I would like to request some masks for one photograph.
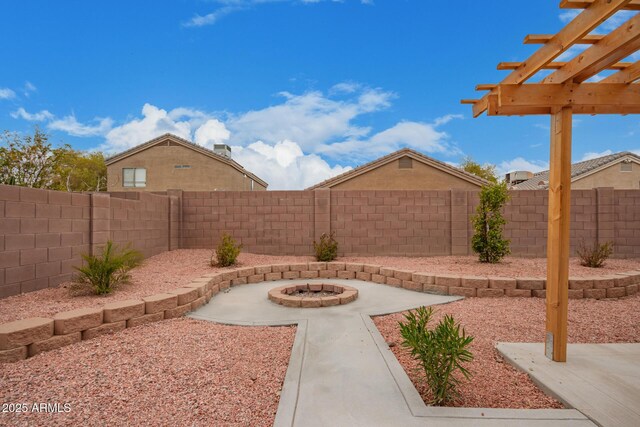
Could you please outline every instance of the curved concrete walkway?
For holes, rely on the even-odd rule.
[[[355,302],[342,306],[319,308],[287,308],[268,301],[267,290],[278,286],[291,285],[292,281],[277,281],[234,287],[229,292],[220,294],[209,303],[191,314],[192,318],[238,325],[284,325],[297,324],[298,328],[275,422],[276,426],[437,426],[443,425],[478,426],[511,426],[515,425],[556,426],[580,426],[593,425],[582,414],[574,410],[512,410],[469,408],[443,408],[427,407],[371,320],[370,316],[393,313],[422,306],[447,303],[460,298],[421,293],[354,280],[319,279],[300,281],[306,283],[337,283],[359,288],[359,297]]]

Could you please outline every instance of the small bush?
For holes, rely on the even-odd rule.
[[[220,267],[225,267],[234,265],[241,251],[242,245],[238,245],[233,237],[226,233],[224,233],[215,251],[215,263],[212,256],[211,264],[212,266],[216,265]]]
[[[401,334],[404,340],[402,345],[410,349],[413,357],[420,362],[425,374],[427,384],[433,395],[432,404],[439,405],[451,401],[459,396],[457,388],[460,383],[460,378],[455,374],[458,370],[467,380],[472,374],[462,365],[473,360],[473,354],[467,349],[474,338],[465,334],[465,330],[456,323],[451,315],[446,315],[432,331],[427,328],[433,314],[433,308],[421,307],[404,315],[407,323],[399,322]]]
[[[315,252],[316,260],[318,261],[325,262],[334,260],[337,256],[338,244],[334,237],[334,233],[329,234],[323,233],[320,238],[320,243],[313,242]]]
[[[82,256],[86,264],[81,267],[75,267],[78,272],[75,281],[78,286],[74,290],[79,290],[89,287],[94,294],[101,295],[111,293],[117,286],[128,282],[130,278],[129,271],[140,264],[143,258],[142,254],[128,245],[121,250],[109,240],[104,247],[101,254],[97,256],[85,254]]]
[[[502,232],[503,227],[506,222],[501,213],[501,209],[509,199],[508,191],[505,183],[498,183],[482,187],[480,195],[480,202],[472,219],[475,232],[472,238],[472,247],[474,251],[479,254],[479,261],[487,263],[498,263],[502,258],[510,253],[510,241],[503,238]]]
[[[601,244],[596,241],[591,245],[587,245],[583,240],[577,249],[577,253],[581,260],[581,265],[594,268],[599,268],[603,266],[605,261],[610,257],[613,252],[613,242],[606,242]]]

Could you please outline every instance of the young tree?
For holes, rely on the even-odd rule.
[[[472,239],[472,247],[475,253],[479,253],[479,262],[497,263],[505,256],[510,253],[509,240],[504,239],[502,233],[503,227],[506,222],[501,213],[501,209],[509,199],[506,183],[502,182],[482,187],[480,195],[480,202],[472,219],[475,233]]]
[[[68,149],[60,158],[56,168],[56,176],[52,188],[61,191],[106,191],[107,171],[103,154],[99,152],[84,152]]]
[[[0,135],[0,184],[16,185],[36,188],[53,189],[63,191],[106,191],[106,167],[102,153],[90,153],[74,150],[67,144],[54,148],[49,142],[49,136],[36,127],[33,135],[22,135],[6,131]]]
[[[496,170],[496,166],[488,163],[481,165],[473,160],[471,157],[467,156],[461,164],[461,168],[466,171],[477,176],[493,183],[496,183],[498,180],[495,170]]]
[[[69,148],[69,145],[54,149],[48,141],[48,135],[36,127],[33,136],[29,135],[21,136],[17,133],[13,133],[6,131],[0,137],[0,183],[37,188],[50,188],[55,178],[55,169],[60,159]]]

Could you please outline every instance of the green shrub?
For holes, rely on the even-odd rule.
[[[439,405],[451,401],[459,396],[457,388],[461,381],[457,373],[458,370],[467,380],[472,375],[462,364],[473,361],[473,354],[467,349],[473,340],[473,336],[466,336],[464,328],[460,328],[451,315],[446,315],[432,331],[427,328],[433,314],[433,308],[421,307],[404,315],[407,323],[399,322],[401,334],[404,340],[402,345],[410,349],[412,355],[421,365],[425,374],[427,384],[433,395],[432,404]]]
[[[508,191],[505,183],[498,183],[482,187],[480,194],[480,202],[472,219],[475,232],[472,238],[472,247],[475,253],[479,253],[479,262],[498,263],[502,258],[510,253],[509,245],[510,241],[503,238],[502,232],[503,227],[506,222],[501,214],[501,210],[504,205],[509,199]]]
[[[599,268],[603,266],[605,261],[608,259],[613,252],[613,242],[606,242],[601,244],[596,241],[590,246],[586,244],[583,240],[577,249],[577,253],[581,260],[581,265],[594,268]]]
[[[225,233],[221,236],[221,239],[215,251],[215,256],[216,260],[214,263],[213,256],[211,262],[212,266],[216,265],[220,267],[225,267],[234,265],[241,251],[242,245],[238,245],[236,241],[229,234]]]
[[[130,278],[129,271],[140,264],[143,258],[142,254],[128,245],[121,250],[109,240],[103,248],[102,253],[98,256],[86,254],[82,255],[85,263],[82,267],[75,267],[78,272],[75,280],[79,289],[90,287],[93,293],[99,295],[111,293],[117,286],[128,282]]]
[[[329,234],[323,233],[320,238],[320,243],[313,242],[315,252],[316,260],[323,262],[331,261],[337,258],[338,244],[334,237],[334,233]]]

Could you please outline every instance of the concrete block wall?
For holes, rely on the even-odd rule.
[[[86,194],[76,194],[19,187],[0,185],[0,298],[55,286],[70,279],[74,265],[81,264],[81,254],[90,251],[90,217],[91,211],[90,196]]]
[[[95,253],[110,239],[119,244],[131,243],[147,257],[169,250],[169,224],[178,220],[170,215],[178,211],[178,198],[140,193],[133,193],[124,200],[119,194],[97,193],[73,193],[0,185],[0,298],[55,286],[71,279],[75,271],[74,267],[82,264],[82,254]],[[168,209],[173,199],[173,210]],[[174,245],[179,246],[175,238]]]
[[[110,201],[110,222],[109,239],[119,245],[125,245],[131,243],[147,257],[155,255],[169,250],[170,236],[170,197],[141,192],[137,193],[129,193],[123,198],[121,193],[112,193],[110,198],[107,194],[99,196],[106,196]]]
[[[614,203],[612,225],[607,223],[603,224],[605,231],[609,237],[608,231],[613,227],[613,239],[608,239],[614,241],[614,251],[616,255],[627,257],[640,257],[640,191],[636,190],[614,190],[613,195]]]
[[[423,255],[447,255],[451,253],[451,197],[449,191],[374,191],[330,190],[331,227],[339,244],[339,254],[345,256],[400,255],[416,256]]]
[[[243,244],[243,251],[277,255],[311,255],[313,250],[314,228],[314,192],[301,191],[238,192],[232,191],[222,192],[182,192],[182,222],[181,239],[183,248],[214,248],[225,231]]]

